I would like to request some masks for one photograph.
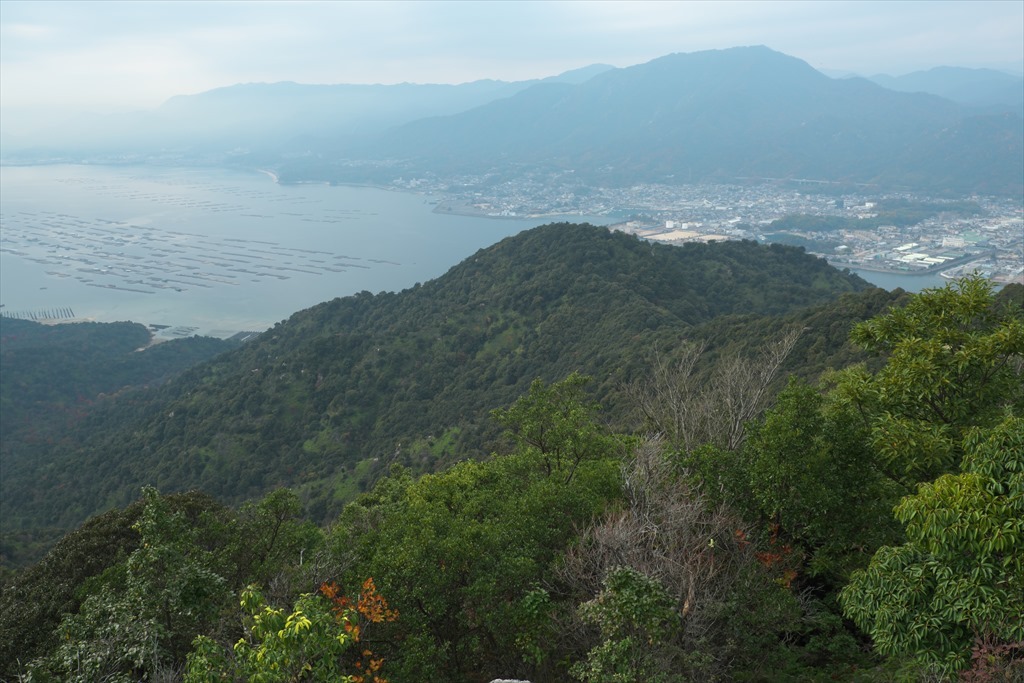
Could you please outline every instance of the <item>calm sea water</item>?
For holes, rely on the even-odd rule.
[[[920,275],[908,275],[851,269],[851,271],[865,280],[879,287],[890,291],[900,287],[909,292],[919,292],[927,288],[942,288],[949,282],[936,273]]]
[[[432,197],[369,188],[316,185],[280,186],[265,174],[213,169],[178,169],[143,167],[42,166],[0,168],[0,299],[5,314],[66,315],[103,321],[129,320],[221,336],[244,330],[263,330],[296,311],[333,298],[363,291],[396,291],[436,277],[478,249],[546,221],[484,218],[434,214]],[[572,220],[602,220],[584,216]]]

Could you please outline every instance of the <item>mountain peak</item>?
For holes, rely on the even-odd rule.
[[[763,45],[755,45],[690,52],[673,53],[637,66],[640,67],[662,63],[676,66],[688,63],[694,67],[707,68],[712,67],[729,68],[757,66],[777,69],[788,68],[806,72],[820,73],[803,60],[775,50]]]

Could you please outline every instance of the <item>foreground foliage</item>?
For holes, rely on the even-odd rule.
[[[298,519],[298,502],[293,493],[282,490],[235,513],[200,494],[164,496],[147,487],[140,501],[123,512],[106,514],[67,537],[38,565],[19,575],[0,595],[0,633],[5,637],[0,645],[0,677],[11,678],[23,671],[33,681],[139,680],[177,669],[189,651],[193,637],[219,623],[233,592],[249,581],[266,582],[285,575],[301,555],[316,548],[321,538],[319,529]]]
[[[965,437],[963,469],[959,474],[945,474],[934,481],[921,484],[917,494],[905,497],[895,511],[896,519],[906,527],[907,542],[901,546],[880,548],[867,569],[856,572],[840,597],[845,610],[871,637],[881,653],[910,655],[941,671],[965,669],[971,662],[972,650],[978,643],[1024,655],[1024,418],[1010,416],[990,431],[975,428]]]
[[[299,595],[292,612],[269,606],[257,586],[251,584],[241,593],[241,606],[246,614],[245,636],[235,643],[230,655],[208,636],[198,636],[193,643],[194,649],[188,656],[185,683],[215,683],[219,681],[248,681],[254,683],[285,683],[296,680],[341,681],[348,683],[388,683],[379,675],[384,661],[362,645],[366,625],[397,620],[398,614],[376,590],[373,578],[363,582],[359,595],[352,601],[339,593],[338,586],[331,582],[322,583],[317,593]]]
[[[588,377],[575,372],[554,383],[536,379],[519,399],[492,414],[508,448],[419,478],[400,465],[346,507],[325,532],[302,519],[300,498],[286,489],[234,511],[200,494],[164,497],[148,487],[137,504],[91,521],[3,590],[0,626],[3,677],[28,680],[371,681],[459,683],[513,677],[541,682],[841,680],[998,679],[1020,675],[1024,629],[1024,413],[1024,315],[1009,299],[1023,291],[1009,287],[999,298],[980,280],[968,279],[922,294],[857,328],[853,336],[879,357],[829,374],[817,383],[794,379],[771,401],[775,376],[801,341],[794,337],[749,357],[683,344],[631,390],[645,423],[629,434],[609,429]],[[722,390],[701,387],[700,355],[719,353],[706,377],[724,379]],[[363,587],[349,598],[341,587]]]
[[[572,540],[577,527],[586,523],[618,496],[616,457],[622,441],[609,437],[594,420],[594,406],[583,393],[584,378],[575,376],[551,386],[538,382],[500,418],[519,435],[544,433],[543,443],[525,437],[513,453],[484,461],[460,463],[445,473],[414,480],[400,470],[378,485],[373,493],[347,507],[334,532],[333,544],[351,566],[347,576],[372,575],[403,616],[386,631],[388,639],[402,644],[389,656],[389,669],[397,680],[461,681],[483,676],[533,675],[525,659],[544,660],[547,656],[545,639],[535,637],[537,605],[528,595],[549,575],[559,555]],[[580,443],[591,444],[586,452],[575,448]]]
[[[879,548],[867,569],[855,573],[841,596],[846,613],[872,636],[880,653],[909,655],[939,669],[959,671],[971,665],[971,648],[977,643],[1019,650],[1024,642],[1024,516],[1024,322],[1019,301],[997,301],[988,282],[971,277],[915,297],[908,306],[855,327],[852,338],[872,350],[889,352],[886,368],[872,376],[853,370],[840,379],[838,390],[866,416],[870,442],[892,478],[917,489],[895,508],[895,517],[905,528],[907,543]]]

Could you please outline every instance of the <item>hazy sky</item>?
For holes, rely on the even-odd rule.
[[[596,62],[625,67],[671,53],[759,44],[796,56],[823,70],[898,74],[939,65],[998,68],[1019,72],[1024,68],[1024,0],[957,2],[808,1],[790,2],[585,2],[473,1],[443,2],[240,2],[128,2],[68,2],[0,0],[0,106],[57,105],[68,108],[155,107],[173,95],[193,93],[238,82],[369,83],[420,82],[455,83],[484,78],[515,80],[543,77]]]

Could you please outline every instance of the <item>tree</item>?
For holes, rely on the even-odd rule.
[[[896,519],[905,527],[906,543],[879,548],[867,569],[855,572],[840,597],[845,613],[873,637],[878,652],[908,656],[933,667],[956,671],[969,665],[972,646],[993,647],[1007,657],[1024,639],[1024,460],[1024,317],[1019,306],[998,303],[989,284],[979,278],[965,278],[940,289],[922,291],[906,307],[860,324],[852,337],[871,351],[889,354],[885,367],[872,376],[859,367],[841,374],[834,395],[859,412],[869,431],[869,442],[889,476],[916,492],[905,497],[895,510]]]
[[[744,427],[747,422],[758,417],[768,404],[771,397],[769,387],[799,338],[801,330],[789,330],[765,346],[754,358],[728,357],[718,362],[709,377],[699,376],[695,369],[705,349],[703,345],[683,344],[674,363],[657,354],[653,360],[651,376],[647,381],[631,385],[629,392],[631,398],[649,424],[666,437],[673,446],[688,453],[705,444],[711,444],[729,450],[738,448],[745,437]]]
[[[357,598],[351,600],[340,593],[337,584],[324,582],[317,592],[300,596],[291,612],[269,606],[257,586],[251,585],[242,591],[240,604],[245,613],[245,636],[235,644],[231,656],[209,636],[199,636],[193,641],[194,649],[189,655],[185,683],[212,683],[241,680],[257,683],[286,683],[303,680],[325,683],[339,681],[347,683],[388,683],[380,676],[383,660],[362,644],[367,624],[395,621],[399,615],[377,591],[373,578],[365,580]]]
[[[213,554],[201,548],[198,531],[151,486],[143,490],[144,508],[134,527],[140,537],[139,545],[123,563],[113,566],[100,577],[102,587],[85,598],[78,613],[66,615],[59,628],[60,641],[53,651],[31,663],[28,669],[28,681],[137,681],[183,660],[193,635],[208,625],[225,602],[226,580],[215,571]]]
[[[296,563],[300,564],[322,543],[323,533],[314,523],[301,519],[302,507],[298,497],[293,490],[282,488],[271,492],[258,502],[244,504],[239,511],[233,549],[237,565],[233,585],[240,586],[248,582],[267,584]]]
[[[778,635],[794,625],[795,602],[774,569],[759,562],[753,545],[746,540],[743,522],[722,504],[712,501],[695,482],[680,475],[666,456],[663,442],[658,438],[642,441],[624,462],[621,471],[625,500],[587,528],[567,551],[556,572],[558,587],[581,602],[577,620],[565,616],[559,630],[584,653],[582,662],[572,672],[583,681],[682,680],[730,680],[746,667],[756,671],[781,652]]]
[[[485,462],[464,462],[441,474],[425,476],[403,486],[394,486],[386,479],[377,485],[391,491],[366,508],[359,500],[344,511],[334,533],[346,540],[333,545],[343,550],[338,562],[348,562],[348,576],[372,574],[402,613],[402,619],[384,630],[387,639],[402,645],[387,652],[391,672],[411,680],[461,681],[512,675],[533,676],[525,656],[536,662],[538,653],[520,638],[531,625],[532,607],[528,598],[581,526],[598,513],[617,491],[614,462],[584,460],[569,484],[545,474],[540,455],[532,451],[493,458]]]
[[[402,470],[378,483],[372,492],[347,507],[332,533],[331,547],[348,577],[372,575],[402,613],[402,619],[383,630],[388,641],[401,644],[388,652],[389,670],[410,680],[459,681],[514,675],[534,678],[538,670],[565,669],[548,642],[538,636],[537,620],[545,609],[537,588],[578,531],[618,496],[617,462],[608,455],[618,450],[617,442],[592,420],[597,407],[585,399],[581,389],[586,379],[575,375],[551,386],[535,381],[528,395],[497,415],[515,436],[516,451],[480,462],[465,461],[442,473],[424,476],[415,482]]]
[[[533,381],[527,395],[520,397],[510,408],[492,411],[493,418],[505,428],[519,449],[534,449],[541,457],[546,473],[550,476],[557,473],[564,478],[564,484],[570,483],[580,463],[585,459],[597,460],[610,454],[615,444],[614,440],[607,435],[595,418],[600,405],[587,399],[584,388],[592,379],[575,371],[564,380],[549,385],[538,379]]]
[[[1024,319],[1018,306],[997,305],[992,285],[981,277],[968,277],[949,283],[944,288],[926,290],[912,298],[907,305],[855,326],[850,339],[872,353],[887,356],[886,364],[878,373],[870,374],[861,366],[840,373],[836,387],[839,395],[858,410],[871,430],[870,443],[886,464],[890,476],[909,486],[959,469],[964,434],[972,427],[990,425],[1000,420],[1004,407],[1011,407],[1019,415],[1024,409]]]
[[[872,353],[885,357],[885,364],[874,374],[861,365],[831,374],[816,388],[794,383],[780,394],[777,405],[749,429],[749,436],[738,453],[711,448],[696,451],[684,462],[706,483],[721,485],[724,497],[742,510],[749,523],[759,522],[777,530],[778,537],[792,546],[802,585],[825,596],[823,607],[831,609],[833,589],[872,562],[870,574],[859,573],[842,608],[865,630],[882,638],[879,653],[912,653],[927,619],[936,633],[945,634],[951,615],[924,610],[930,599],[917,602],[908,598],[929,590],[907,576],[921,577],[926,561],[913,544],[892,548],[904,540],[899,523],[908,524],[908,516],[892,520],[888,510],[919,484],[943,476],[958,477],[972,441],[993,430],[1008,413],[1020,416],[1024,391],[1021,372],[1024,349],[1024,318],[1016,307],[999,304],[989,283],[975,277],[913,296],[904,308],[897,308],[856,326],[850,338]],[[972,634],[965,628],[955,652],[961,663],[969,657],[972,637],[997,646],[1008,644],[984,629]],[[967,565],[942,565],[950,582],[974,587]],[[994,585],[977,586],[979,600],[988,601]],[[920,651],[942,651],[938,642],[919,643]],[[967,564],[978,559],[974,550],[960,549]],[[932,485],[950,491],[954,480],[940,479]],[[899,642],[899,628],[907,627],[914,636]],[[879,625],[892,622],[903,624],[888,630]],[[907,595],[899,599],[901,584]]]
[[[806,571],[831,583],[845,581],[852,569],[862,567],[876,547],[900,538],[890,513],[902,490],[880,472],[876,457],[866,442],[867,431],[858,416],[832,395],[793,379],[761,421],[749,426],[750,434],[738,457],[732,459],[733,470],[725,480],[734,482],[729,493],[747,517],[777,530],[806,557]]]
[[[884,654],[912,656],[927,664],[960,671],[970,664],[972,645],[1009,646],[1003,652],[1024,655],[1024,418],[1009,416],[992,430],[972,429],[964,439],[964,465],[962,473],[943,475],[933,482],[921,484],[917,494],[906,497],[896,509],[896,517],[906,528],[907,542],[901,546],[880,548],[866,570],[855,572],[840,598],[847,614],[874,639],[875,647]]]
[[[572,676],[585,683],[631,683],[638,680],[659,683],[685,680],[681,669],[674,667],[672,660],[680,657],[670,644],[681,627],[679,614],[674,600],[660,583],[631,568],[621,567],[609,572],[604,581],[604,588],[598,596],[579,607],[582,619],[600,630],[601,642],[589,651],[585,659],[572,667]]]

